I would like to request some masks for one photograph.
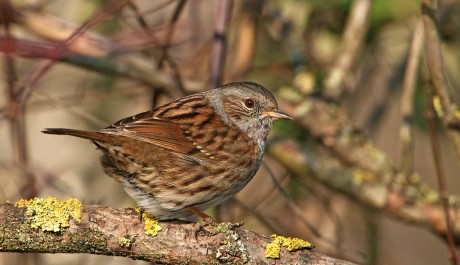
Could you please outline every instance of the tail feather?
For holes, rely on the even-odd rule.
[[[59,128],[47,128],[42,131],[42,132],[46,134],[67,135],[88,139],[90,140],[107,141],[109,140],[107,136],[107,135],[100,133],[96,132],[92,132],[80,130],[73,129]]]

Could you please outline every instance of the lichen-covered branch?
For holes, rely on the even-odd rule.
[[[415,174],[407,175],[395,168],[388,156],[363,135],[354,129],[346,114],[334,105],[319,99],[303,99],[297,103],[283,106],[287,113],[293,116],[295,121],[304,129],[311,139],[320,143],[309,144],[308,148],[303,145],[290,140],[274,143],[268,149],[269,153],[291,171],[303,177],[312,177],[327,186],[347,195],[365,206],[383,211],[403,221],[413,223],[427,227],[444,237],[447,232],[439,192],[430,188],[427,184],[420,181],[420,177]],[[456,244],[460,244],[460,207],[453,197],[449,205],[450,217],[453,225]]]
[[[440,116],[455,151],[458,159],[460,159],[460,134],[458,130],[458,125],[460,122],[460,112],[458,106],[451,100],[451,96],[449,92],[449,85],[444,68],[443,56],[441,52],[441,44],[436,27],[435,16],[434,14],[438,4],[438,1],[425,0],[421,1],[422,17],[424,28],[425,38],[424,45],[427,64],[433,85],[440,102],[440,111],[437,111],[438,116]]]
[[[164,264],[220,264],[224,263],[235,264],[273,264],[276,259],[276,264],[351,264],[351,263],[331,258],[307,249],[300,249],[292,252],[288,251],[307,247],[307,243],[301,240],[278,237],[269,238],[243,229],[237,224],[224,223],[220,224],[190,223],[177,221],[165,222],[157,222],[145,216],[140,215],[136,209],[116,209],[100,206],[81,206],[81,211],[78,215],[79,204],[74,199],[62,201],[47,198],[28,201],[20,201],[15,205],[8,203],[0,205],[0,228],[2,236],[0,240],[0,252],[67,253],[85,253],[126,257]],[[267,257],[267,244],[276,251],[270,250],[270,257],[277,253],[280,257],[275,259]],[[48,211],[41,211],[42,207],[56,210],[55,214]],[[65,220],[67,216],[68,222],[53,223],[56,220]],[[38,215],[44,216],[33,219]],[[54,224],[49,227],[49,222]]]

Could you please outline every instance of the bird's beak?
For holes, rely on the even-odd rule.
[[[268,116],[275,119],[287,119],[292,120],[292,117],[280,111],[276,110],[277,111],[267,111],[262,113],[262,116]]]

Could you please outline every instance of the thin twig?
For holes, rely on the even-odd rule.
[[[423,0],[421,4],[422,10],[422,18],[424,26],[425,36],[425,54],[430,75],[437,95],[440,99],[443,114],[442,114],[441,118],[447,131],[447,134],[452,144],[458,158],[460,161],[460,135],[457,129],[451,126],[452,123],[457,124],[460,122],[458,118],[456,118],[454,114],[459,112],[458,106],[452,101],[448,92],[448,81],[445,74],[440,41],[436,27],[436,23],[434,18],[434,14],[438,4],[438,1],[434,0]]]
[[[157,69],[161,69],[164,65],[164,61],[168,61],[171,67],[173,74],[175,80],[177,85],[177,90],[181,96],[185,95],[185,90],[183,85],[178,67],[168,54],[167,49],[171,42],[172,37],[174,32],[174,25],[177,21],[185,6],[186,0],[181,0],[177,5],[172,17],[170,21],[171,26],[169,27],[167,32],[166,39],[164,42],[166,45],[162,48],[162,52],[159,60],[156,67]],[[148,25],[140,12],[135,4],[131,2],[129,6],[135,14],[139,25],[147,31],[145,32],[155,39],[153,32],[146,30],[148,29]],[[152,101],[152,108],[156,107],[159,96],[164,88],[160,88],[156,86],[153,86]],[[153,59],[153,51],[149,49],[148,53]]]
[[[265,163],[263,164],[271,179],[274,184],[274,186],[281,194],[285,200],[287,205],[297,218],[301,220],[304,225],[310,230],[312,234],[319,238],[324,240],[327,242],[332,244],[332,240],[329,240],[322,235],[318,229],[317,229],[304,218],[302,211],[296,204],[292,202],[292,200],[276,178],[270,168]],[[269,193],[267,194],[271,194],[273,193]]]
[[[374,265],[378,264],[378,258],[379,252],[378,243],[380,240],[379,236],[381,231],[381,220],[379,212],[373,209],[366,209],[366,213],[367,217],[366,219],[367,229],[368,230],[367,235],[368,248],[367,249],[367,265]]]
[[[147,8],[140,10],[138,10],[136,5],[131,1],[130,2],[130,8],[134,11],[135,8],[136,9],[135,14],[137,20],[140,17],[138,16],[142,17],[158,12],[170,5],[177,1],[176,0],[172,0],[170,1],[166,1],[163,3],[155,6],[151,8]],[[130,18],[129,16],[125,16],[126,18]]]
[[[178,89],[184,96],[186,93],[182,80],[178,66],[168,53],[168,46],[170,45],[172,37],[174,33],[175,26],[174,26],[177,22],[184,9],[187,0],[180,0],[176,7],[176,8],[170,20],[171,27],[169,29],[167,33],[165,41],[166,45],[163,49],[158,63],[158,69],[164,68],[164,62],[167,61],[172,70],[173,76],[177,84]],[[156,106],[156,101],[158,97],[153,97],[153,106]]]
[[[48,107],[52,106],[55,109],[61,110],[64,112],[68,113],[74,117],[78,118],[78,119],[87,123],[96,128],[101,128],[106,126],[110,122],[104,121],[93,115],[83,110],[68,108],[72,105],[72,102],[76,102],[75,97],[77,96],[76,94],[68,95],[67,98],[65,97],[54,98],[46,94],[39,92],[35,92],[35,98],[43,100],[43,102],[38,102]],[[32,103],[30,107],[33,108],[34,103]]]
[[[8,100],[7,113],[6,117],[9,119],[10,127],[10,131],[12,142],[12,149],[14,153],[13,157],[16,164],[26,172],[25,176],[27,176],[26,189],[20,194],[24,196],[37,196],[38,192],[36,188],[36,182],[33,174],[29,174],[31,171],[28,166],[28,149],[26,133],[25,112],[25,107],[21,106],[19,97],[18,97],[20,89],[17,85],[17,73],[15,65],[15,59],[13,55],[9,54],[5,54],[4,59],[6,81],[8,89]],[[1,21],[4,21],[3,26],[3,30],[6,38],[11,38],[10,25],[11,19],[8,18],[13,11],[13,7],[9,1],[1,1],[0,12]],[[13,42],[7,42],[6,46],[12,46]]]
[[[369,26],[369,19],[373,0],[355,0],[352,4],[345,28],[342,42],[341,51],[330,70],[328,75],[325,80],[324,85],[324,96],[329,99],[338,100],[342,94],[345,87],[344,83],[348,78],[350,71],[354,64],[362,44],[363,44],[365,35]]]
[[[284,175],[280,181],[276,178],[273,172],[267,164],[263,163],[264,167],[271,179],[277,191],[282,194],[283,199],[285,200],[286,204],[290,210],[313,235],[316,236],[316,241],[321,240],[326,244],[334,247],[339,250],[343,250],[342,246],[336,243],[340,240],[330,238],[324,235],[305,218],[303,211],[292,199],[284,189],[280,182],[284,179]],[[329,216],[334,220],[338,222],[340,228],[342,226],[340,219],[333,211],[326,211]],[[351,250],[346,250],[348,258],[352,255],[362,257],[361,253]],[[258,203],[259,205],[266,200],[268,196],[266,196]],[[338,234],[344,230],[342,229],[338,229]],[[273,194],[273,192],[270,192],[266,195]],[[291,180],[295,180],[292,177]],[[257,209],[254,207],[254,211]],[[343,236],[339,236],[340,239]],[[287,172],[285,175],[288,176]]]
[[[249,213],[253,216],[262,224],[272,232],[275,233],[279,234],[283,234],[284,232],[279,226],[275,226],[270,223],[268,218],[257,211],[255,210],[253,206],[248,205],[242,201],[236,198],[232,198],[234,199],[230,200],[238,206],[243,208],[243,210]]]
[[[414,154],[413,131],[412,127],[413,123],[413,100],[416,83],[416,79],[420,61],[423,41],[423,25],[421,20],[418,20],[413,35],[408,57],[406,69],[402,86],[401,109],[401,114],[402,118],[400,130],[401,152],[401,171],[406,175],[413,174],[413,156]]]
[[[27,197],[36,196],[37,193],[35,180],[32,171],[27,166],[27,151],[25,121],[25,114],[26,104],[36,84],[43,75],[47,71],[54,65],[55,61],[44,61],[38,64],[25,81],[23,85],[17,86],[14,84],[15,74],[11,61],[6,66],[8,72],[7,76],[14,79],[9,80],[10,85],[10,103],[8,107],[8,115],[11,121],[12,135],[13,142],[15,145],[13,149],[17,151],[17,160],[20,167],[27,173],[29,179],[26,187],[24,191]],[[58,57],[62,56],[69,45],[73,43],[82,34],[91,27],[104,20],[107,16],[120,9],[123,5],[125,1],[121,1],[116,4],[110,5],[102,11],[95,14],[68,38],[61,44],[57,46],[53,51]],[[15,10],[9,1],[2,1],[1,15],[4,19],[5,34],[7,38],[11,39],[9,32],[9,21],[7,12],[12,12]],[[6,55],[6,61],[11,60],[10,56]]]
[[[211,76],[209,86],[210,89],[215,88],[220,85],[223,79],[223,71],[225,63],[226,39],[226,33],[227,25],[230,15],[232,7],[232,0],[221,0],[218,2],[218,6],[216,18],[216,22],[214,32],[213,49],[212,47]]]
[[[330,203],[328,201],[325,206],[325,211],[331,218],[333,223],[336,224],[335,230],[337,235],[335,239],[333,244],[326,238],[326,242],[336,246],[337,249],[342,250],[339,243],[343,241],[343,223],[338,215],[333,208],[330,207]],[[312,195],[311,197],[316,199],[318,201],[323,202],[327,200],[328,198],[320,193],[310,185],[307,182],[305,178],[296,174],[289,174],[289,179],[295,183],[295,184],[308,191],[308,193]],[[278,180],[274,178],[274,176],[271,172],[267,165],[263,164],[267,168],[268,174],[269,172],[271,178],[274,183],[274,187],[278,188],[278,189],[283,196],[286,201],[293,201],[289,197],[284,189],[279,190],[282,186]],[[320,232],[316,232],[316,227],[314,231],[311,232],[320,238],[323,237]],[[308,224],[307,220],[302,220],[309,229],[311,225]],[[297,211],[293,210],[295,214],[300,213],[302,211]],[[300,218],[304,218],[302,214],[300,214]]]
[[[130,1],[128,5],[129,8],[133,11],[137,22],[146,32],[150,33],[149,36],[150,37],[155,40],[156,40],[156,38],[154,34],[153,35],[151,31],[148,31],[149,26],[148,25],[146,21],[140,11],[136,5],[136,4],[131,1]],[[150,55],[152,55],[152,51],[150,50],[145,51]],[[167,41],[166,43],[168,43]]]
[[[3,58],[7,86],[9,102],[8,111],[8,117],[10,118],[11,132],[14,155],[14,161],[20,165],[25,166],[27,163],[27,155],[24,131],[24,121],[23,116],[17,105],[17,97],[16,97],[18,88],[17,85],[17,74],[15,66],[15,60],[11,54],[6,54]],[[5,22],[2,26],[4,33],[7,38],[11,38],[10,25],[10,21],[7,17],[12,8],[9,1],[1,1],[0,12],[1,20]],[[9,47],[15,45],[10,40],[3,45]]]
[[[174,26],[171,26],[168,31],[166,37],[166,42],[165,40],[166,45],[162,50],[159,61],[158,62],[158,68],[162,67],[165,60],[169,57],[167,53],[168,46],[171,41],[172,37],[174,33]],[[170,24],[173,25],[177,22],[180,16],[180,15],[183,11],[187,0],[180,0],[178,4],[177,3],[176,8],[170,20]]]
[[[425,95],[425,116],[428,124],[429,130],[430,140],[437,176],[438,186],[441,197],[442,206],[444,210],[444,214],[447,230],[446,234],[451,263],[454,265],[458,264],[454,240],[453,235],[453,225],[451,221],[451,218],[449,206],[449,193],[448,193],[444,167],[443,164],[442,154],[440,145],[438,132],[436,127],[435,116],[433,107],[432,103],[433,96],[432,98],[431,87],[427,83],[424,87]]]
[[[60,45],[56,47],[54,51],[58,56],[62,56],[69,46],[81,36],[85,32],[96,25],[106,20],[109,16],[118,11],[126,5],[130,1],[126,0],[122,0],[115,3],[110,2],[107,6],[94,14],[89,18],[71,35]],[[45,73],[50,70],[55,63],[55,61],[44,61],[37,65],[23,85],[19,88],[20,98],[20,102],[22,105],[26,103],[32,92],[36,84]]]
[[[179,69],[176,63],[171,58],[168,53],[168,49],[171,42],[175,27],[174,24],[176,24],[178,20],[184,9],[187,0],[180,0],[176,7],[175,11],[174,11],[172,17],[171,15],[170,22],[171,26],[167,32],[165,43],[167,44],[163,48],[158,63],[158,68],[160,69],[164,66],[164,62],[167,61],[172,69],[174,76],[178,84],[179,89],[185,94],[185,90],[182,83],[180,74]]]

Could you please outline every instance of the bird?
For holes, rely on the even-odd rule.
[[[251,180],[260,167],[265,150],[267,137],[276,120],[293,118],[279,110],[277,101],[269,90],[254,82],[233,82],[207,91],[183,97],[149,111],[144,112],[120,120],[107,127],[96,132],[62,128],[48,128],[41,131],[46,134],[67,135],[90,139],[102,153],[100,161],[104,172],[122,184],[125,190],[137,203],[140,208],[158,220],[167,220],[180,218],[195,214],[205,219],[213,219],[201,211],[220,204],[238,193]]]

